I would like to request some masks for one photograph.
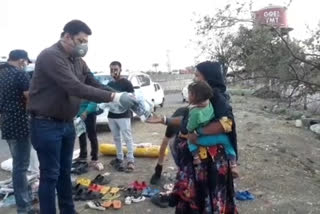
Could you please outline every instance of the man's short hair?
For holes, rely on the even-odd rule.
[[[119,66],[121,69],[122,66],[120,62],[118,61],[114,61],[110,63],[110,66]]]
[[[89,28],[87,24],[79,20],[73,20],[69,22],[64,26],[63,31],[61,34],[62,37],[65,33],[68,33],[73,36],[79,34],[81,32],[82,32],[88,35],[91,35],[92,33],[91,29]]]

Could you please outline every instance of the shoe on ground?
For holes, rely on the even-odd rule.
[[[157,194],[152,197],[151,198],[151,202],[156,205],[160,207],[161,208],[167,208],[169,205],[169,196],[160,194]]]
[[[117,158],[113,159],[110,163],[110,165],[114,167],[117,171],[124,171],[125,169],[124,165],[123,160],[121,160]]]

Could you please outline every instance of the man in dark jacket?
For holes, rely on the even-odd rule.
[[[73,20],[66,24],[60,39],[57,43],[41,52],[36,61],[35,68],[30,87],[30,101],[28,105],[28,109],[31,115],[31,140],[34,147],[37,152],[40,164],[40,184],[39,189],[40,211],[43,214],[56,214],[56,206],[55,199],[57,190],[60,214],[74,214],[75,212],[72,196],[72,187],[70,174],[75,137],[75,131],[73,123],[73,119],[79,111],[79,107],[82,99],[97,102],[108,102],[113,101],[120,104],[125,108],[129,108],[136,103],[135,98],[126,93],[114,93],[104,90],[106,88],[98,82],[90,71],[82,57],[87,53],[88,47],[88,36],[91,35],[91,29],[83,22],[79,20]]]
[[[30,61],[27,52],[23,50],[12,50],[9,55],[8,62],[4,64],[0,65],[0,103],[1,125],[2,139],[6,140],[9,146],[13,161],[12,178],[14,191],[17,207],[17,213],[29,214],[36,213],[32,208],[32,201],[31,194],[28,190],[27,171],[29,166],[31,145],[29,138],[28,117],[26,110],[26,102],[28,98],[29,80],[27,75],[24,70]]]

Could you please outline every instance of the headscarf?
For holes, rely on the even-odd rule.
[[[226,87],[224,81],[224,79],[222,73],[221,66],[218,62],[214,62],[207,61],[197,64],[196,66],[197,70],[202,74],[209,85],[213,88],[217,89],[222,93],[224,93],[226,91]]]
[[[213,90],[213,96],[210,100],[213,106],[215,112],[215,116],[214,121],[217,121],[223,117],[227,117],[233,121],[232,132],[228,133],[227,134],[230,139],[232,145],[238,157],[237,144],[236,125],[234,120],[234,116],[232,111],[232,107],[229,104],[228,99],[226,95],[226,87],[222,73],[221,66],[218,62],[205,61],[201,63],[196,66],[197,70],[201,73],[207,82]]]

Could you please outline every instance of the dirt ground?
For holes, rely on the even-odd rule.
[[[257,213],[261,214],[274,213],[288,214],[295,213],[303,214],[310,213],[320,213],[320,140],[311,132],[302,128],[296,128],[293,121],[286,120],[282,117],[265,112],[261,106],[268,105],[270,101],[244,96],[232,96],[232,103],[236,117],[240,158],[239,165],[241,177],[235,181],[236,190],[248,190],[256,196],[256,200],[247,202],[237,201],[239,212],[249,214]],[[110,185],[126,185],[136,180],[149,182],[150,177],[157,160],[146,158],[136,158],[136,170],[131,174],[115,172],[108,164],[112,157],[101,156],[101,160],[105,165],[105,171],[111,172],[113,180]],[[135,143],[147,143],[160,144],[165,128],[161,125],[151,125],[135,121],[133,127]],[[156,214],[165,213],[170,214],[175,212],[173,208],[162,209],[155,206],[148,200],[144,202],[125,206],[119,211],[110,210],[104,211],[109,213],[146,214],[151,213]],[[178,107],[185,105],[180,102],[180,95],[176,94],[171,103],[166,103],[165,107],[157,110],[157,114],[169,115]],[[176,168],[169,153],[163,170],[168,173],[163,183],[167,182],[170,177],[174,177]],[[84,203],[76,202],[77,210],[82,214],[104,213],[86,208]],[[112,142],[111,133],[103,131],[99,133],[100,143]],[[92,170],[81,177],[94,178],[99,172]],[[14,208],[0,208],[0,213],[14,213]],[[8,174],[0,177],[2,179],[9,177]]]

